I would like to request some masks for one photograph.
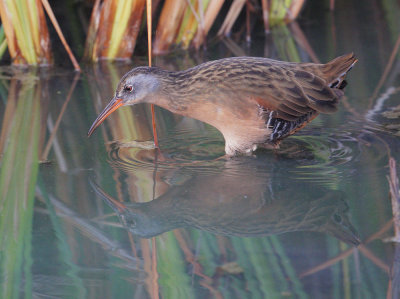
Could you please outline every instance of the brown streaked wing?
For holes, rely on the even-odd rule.
[[[338,96],[326,83],[326,81],[310,72],[301,69],[293,68],[288,69],[287,65],[286,67],[280,69],[274,68],[275,77],[267,84],[263,88],[263,94],[261,97],[260,93],[255,97],[258,104],[267,109],[276,111],[276,117],[290,121],[294,121],[300,117],[314,110],[318,112],[327,113],[335,112],[337,108]]]

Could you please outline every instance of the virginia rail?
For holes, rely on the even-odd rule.
[[[343,89],[346,84],[345,77],[347,73],[358,60],[351,53],[339,57],[325,64],[303,63],[292,63],[257,57],[233,57],[207,62],[186,70],[174,72],[154,67],[136,67],[123,76],[119,83],[114,97],[94,122],[88,133],[89,136],[112,112],[122,106],[140,103],[151,103],[162,107],[174,113],[194,118],[216,127],[224,136],[226,154],[230,156],[253,151],[258,147],[277,148],[281,140],[302,128],[320,113],[331,113],[336,111],[339,100],[344,94]]]
[[[254,163],[248,161],[252,166],[251,172],[241,167],[237,168],[228,161],[226,166],[234,168],[212,175],[196,175],[180,185],[172,186],[168,191],[150,202],[123,203],[114,199],[91,181],[91,184],[95,191],[117,214],[125,228],[129,229],[133,234],[145,238],[149,238],[170,230],[178,228],[195,228],[219,235],[247,237],[259,237],[297,231],[314,231],[326,233],[352,245],[358,245],[360,241],[356,230],[351,223],[348,215],[349,209],[342,192],[330,190],[305,182],[297,183],[296,190],[287,187],[288,183],[276,188],[272,181],[254,170]],[[221,186],[225,187],[225,191],[221,193]],[[245,175],[237,171],[244,170]]]

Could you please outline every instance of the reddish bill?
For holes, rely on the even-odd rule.
[[[94,122],[88,132],[88,136],[89,138],[94,131],[110,114],[123,105],[122,99],[114,98],[110,101],[110,102],[105,108],[98,116]]]

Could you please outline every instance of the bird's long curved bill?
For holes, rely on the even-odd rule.
[[[89,178],[89,182],[93,189],[104,201],[108,205],[117,213],[122,213],[126,211],[127,209],[127,207],[122,203],[118,201],[113,198],[108,194],[100,187],[90,179]]]
[[[94,122],[88,132],[88,136],[89,138],[94,131],[110,114],[123,105],[122,99],[114,98],[110,101],[110,102],[105,108],[98,116]]]

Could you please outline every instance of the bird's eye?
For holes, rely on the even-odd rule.
[[[136,225],[136,221],[133,219],[129,218],[127,219],[126,220],[126,226],[128,226],[130,228],[134,228]]]
[[[333,217],[334,221],[340,224],[342,221],[342,217],[340,215],[336,214],[334,214]]]
[[[131,85],[126,85],[124,88],[124,90],[128,92],[132,92],[133,90],[133,86]]]

